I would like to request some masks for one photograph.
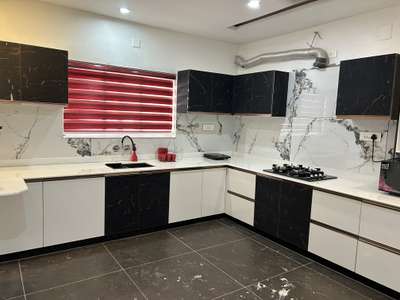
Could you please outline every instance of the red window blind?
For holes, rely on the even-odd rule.
[[[64,111],[64,132],[68,135],[100,135],[135,134],[142,135],[151,134],[155,135],[159,134],[171,135],[174,130],[174,90],[175,74],[159,73],[133,69],[75,61],[69,61],[68,76],[68,104]]]

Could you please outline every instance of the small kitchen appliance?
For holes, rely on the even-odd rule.
[[[337,177],[329,175],[326,175],[324,171],[319,168],[315,168],[305,167],[302,165],[285,164],[281,165],[273,164],[272,169],[268,169],[264,170],[265,172],[277,174],[284,176],[302,180],[312,182],[333,179],[337,179]]]
[[[389,160],[383,161],[381,162],[381,166],[379,182],[379,190],[394,194],[400,196],[400,158],[394,158]]]
[[[218,153],[205,153],[203,156],[206,158],[214,160],[226,160],[232,158],[229,156],[224,154]]]

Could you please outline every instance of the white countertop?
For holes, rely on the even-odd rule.
[[[262,175],[279,178],[303,184],[322,190],[338,193],[363,199],[367,201],[396,208],[400,208],[400,197],[393,196],[378,190],[377,185],[377,179],[369,176],[340,173],[336,170],[326,170],[332,175],[338,176],[338,179],[316,182],[307,182],[265,172],[262,170],[271,168],[273,163],[282,163],[257,157],[241,156],[236,156],[226,161],[216,161],[205,159],[202,157],[192,157],[184,158],[176,162],[161,162],[154,160],[145,160],[154,167],[136,169],[114,170],[106,166],[104,162],[43,165],[20,166],[14,167],[0,167],[0,196],[5,196],[18,194],[27,191],[27,186],[24,181],[41,180],[46,180],[58,178],[86,176],[100,176],[118,174],[131,174],[141,172],[206,167],[229,166],[253,172]]]

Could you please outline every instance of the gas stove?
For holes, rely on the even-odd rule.
[[[305,167],[302,165],[285,164],[281,165],[273,164],[272,169],[263,170],[266,172],[278,174],[284,176],[311,182],[318,181],[333,179],[337,179],[337,177],[328,175],[323,171],[319,168],[315,168]]]

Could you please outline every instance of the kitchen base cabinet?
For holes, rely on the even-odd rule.
[[[356,273],[373,280],[396,291],[400,292],[400,278],[399,274],[400,264],[400,255],[399,255],[360,241],[358,244],[358,248],[356,269]]]
[[[24,193],[17,195],[1,197],[0,202],[0,225],[1,229],[0,234],[0,255],[28,250],[43,247],[43,209],[42,186],[42,182],[37,183],[28,183],[28,191]]]
[[[215,169],[203,170],[202,191],[202,217],[214,215],[221,214],[225,212],[225,202],[224,204],[225,189],[226,169]]]
[[[248,224],[252,226],[254,225],[254,202],[250,201],[250,200],[239,197],[228,192],[225,199],[225,212],[230,216],[236,219]]]
[[[358,239],[326,228],[312,223],[311,222],[310,229],[308,251],[334,263],[355,272],[356,255]]]
[[[104,236],[104,177],[100,178],[82,178],[78,179],[43,182],[44,215],[44,246],[49,246],[87,239]]]
[[[312,189],[304,185],[282,180],[262,177],[258,175],[256,185],[255,218],[254,222],[256,229],[273,236],[300,249],[307,250],[309,237],[309,230],[312,196]]]
[[[112,176],[106,178],[106,199],[105,226],[106,236],[110,236],[131,233],[141,230],[145,230],[158,227],[163,226],[168,224],[169,190],[170,177],[169,173],[162,173],[158,174],[144,174],[121,176]]]
[[[202,171],[195,170],[197,171],[191,171],[171,172],[170,192],[169,213],[169,223],[177,222],[199,218],[202,216]]]

